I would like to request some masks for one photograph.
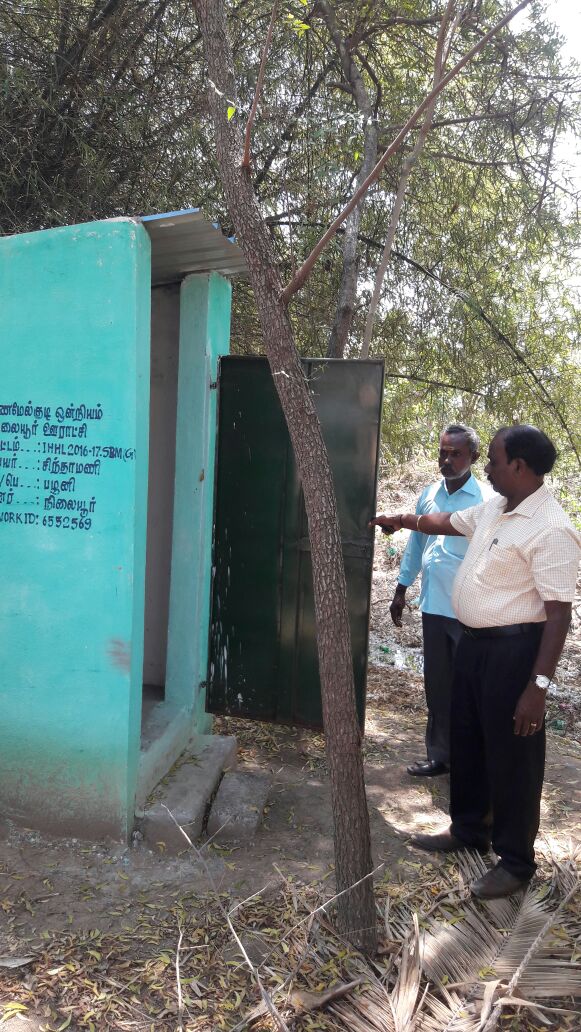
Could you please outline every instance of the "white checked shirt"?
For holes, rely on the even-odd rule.
[[[453,527],[469,538],[470,543],[453,585],[452,604],[457,617],[463,624],[476,628],[545,621],[544,601],[570,602],[574,599],[577,570],[581,548],[581,536],[575,529],[561,507],[543,484],[510,512],[504,512],[506,499],[499,495],[484,504],[452,513],[450,519]]]

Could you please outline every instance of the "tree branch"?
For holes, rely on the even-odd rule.
[[[545,173],[543,185],[537,205],[535,207],[535,213],[539,215],[545,197],[548,183],[553,151],[561,115],[563,104],[563,100],[561,100],[558,105],[552,136],[547,157]]]
[[[378,178],[390,157],[397,151],[411,130],[428,107],[439,94],[458,74],[461,70],[514,16],[530,4],[531,0],[523,0],[510,11],[477,42],[424,99],[411,116],[391,144],[384,153],[370,174],[353,195],[351,199],[330,226],[288,285],[284,289],[281,295],[282,302],[287,305],[292,297],[303,285],[321,253],[335,234],[338,228],[358,204],[370,187]]]
[[[480,304],[466,292],[455,288],[443,280],[433,272],[413,260],[401,255],[397,255],[442,286],[466,305],[478,318],[482,320],[498,341],[504,345],[523,368],[535,385],[537,389],[558,420],[568,439],[579,466],[581,467],[581,458],[572,433],[563,415],[539,376],[519,351],[516,346],[492,320],[486,313]]]
[[[431,386],[448,389],[455,390],[477,396],[483,398],[487,397],[486,393],[478,390],[460,385],[421,377],[410,374],[403,374],[391,373],[385,372],[385,379],[400,379],[425,384]]]
[[[244,148],[242,162],[242,167],[249,169],[251,164],[250,151],[252,129],[255,118],[263,83],[266,66],[267,56],[271,41],[278,8],[278,0],[274,0],[269,26],[262,54],[253,102],[247,123],[244,141]]]
[[[567,437],[578,464],[581,469],[581,457],[570,428],[557,405],[540,378],[515,345],[492,320],[480,305],[466,292],[456,288],[428,268],[394,248],[392,252],[394,257],[415,269],[438,284],[446,291],[454,296],[469,308],[475,316],[483,322],[495,338],[507,348],[527,375],[533,382],[538,391],[552,411]],[[371,247],[382,250],[382,244],[374,239],[364,236],[360,236],[361,241]],[[476,394],[478,392],[458,387],[457,389]],[[321,224],[313,223],[302,223],[306,225],[316,227]],[[338,233],[345,232],[339,227]]]
[[[432,158],[449,160],[474,167],[481,168],[490,168],[498,170],[504,167],[510,167],[511,163],[505,160],[484,160],[474,159],[447,151],[435,151],[431,150],[426,150],[426,156]]]
[[[341,34],[333,8],[327,0],[319,0],[317,8],[321,12],[339,56],[343,73],[360,111],[369,119],[373,117],[373,113],[370,100],[361,75]]]
[[[265,159],[262,168],[254,180],[255,191],[260,186],[266,177],[274,160],[284,143],[290,142],[294,130],[300,118],[303,114],[330,70],[336,64],[333,58],[323,66],[303,99],[297,104],[285,129],[276,143],[272,146]]]
[[[332,5],[326,0],[319,0],[318,8],[322,15],[339,56],[343,73],[348,83],[364,122],[364,149],[363,158],[357,177],[358,187],[365,181],[377,160],[378,142],[378,127],[373,106],[360,71],[350,52],[347,42],[342,35]],[[358,271],[357,245],[363,204],[358,204],[346,220],[343,247],[343,265],[336,309],[327,349],[327,357],[342,358],[350,335],[356,298]]]
[[[412,152],[404,161],[390,218],[384,248],[376,274],[375,282],[366,320],[363,344],[360,357],[366,359],[369,353],[376,313],[379,305],[383,283],[403,205],[410,175],[423,150],[431,126],[436,104],[436,97],[425,109],[425,116]],[[458,14],[452,22],[447,45],[446,39],[456,0],[448,0],[438,33],[434,62],[433,87],[437,87],[441,79],[446,60],[450,50],[459,18]]]
[[[527,101],[509,108],[496,111],[486,111],[462,116],[434,119],[432,123],[432,129],[446,128],[450,126],[465,125],[481,122],[507,120],[514,124],[517,113],[526,108],[527,113],[523,125],[528,121],[530,110],[531,102],[528,98]],[[383,133],[399,132],[402,127],[401,122],[383,127]],[[540,109],[554,98],[550,95],[546,97],[538,97],[534,98]]]

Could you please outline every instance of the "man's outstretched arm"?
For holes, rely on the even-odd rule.
[[[369,526],[380,526],[384,534],[392,534],[401,529],[406,529],[430,535],[463,536],[461,532],[455,529],[451,523],[449,513],[438,513],[417,515],[411,513],[399,514],[379,514],[370,521]]]

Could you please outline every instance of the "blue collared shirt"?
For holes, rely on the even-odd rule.
[[[401,584],[407,587],[411,585],[421,571],[420,610],[425,613],[456,618],[451,603],[452,584],[470,542],[465,537],[427,535],[411,531],[403,556],[398,579]],[[491,487],[478,481],[472,474],[462,487],[450,494],[443,479],[426,487],[419,498],[415,510],[417,515],[441,512],[454,512],[469,508],[489,499],[494,493]]]

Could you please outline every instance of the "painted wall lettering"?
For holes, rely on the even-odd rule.
[[[88,531],[95,527],[99,511],[99,488],[113,466],[134,462],[136,450],[107,439],[107,419],[100,403],[72,403],[57,406],[15,401],[4,403],[0,401],[0,525],[39,526],[52,530]]]

